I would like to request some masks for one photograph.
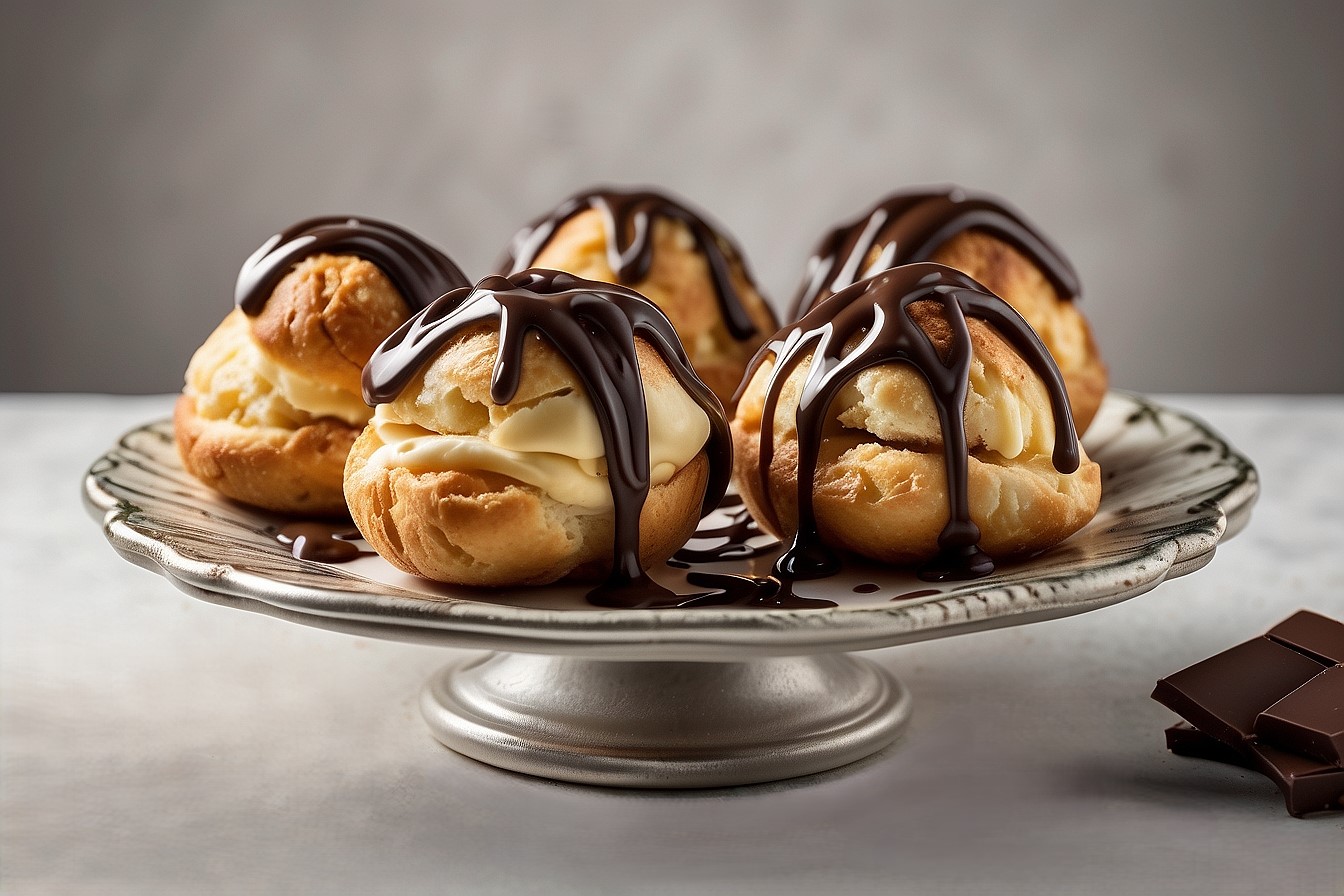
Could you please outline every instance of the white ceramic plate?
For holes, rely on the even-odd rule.
[[[1259,489],[1253,465],[1201,421],[1142,397],[1112,392],[1083,442],[1103,471],[1102,509],[1090,524],[1063,544],[1027,561],[1002,565],[993,575],[975,581],[931,585],[906,572],[850,561],[841,576],[797,585],[797,595],[833,601],[837,606],[821,609],[783,609],[768,606],[653,609],[598,609],[585,602],[585,587],[550,587],[502,592],[445,587],[400,573],[374,554],[343,565],[296,560],[273,534],[285,520],[221,499],[182,470],[168,421],[153,422],[130,432],[92,465],[85,482],[86,501],[114,547],[129,560],[162,574],[192,596],[325,628],[386,638],[515,651],[645,660],[728,660],[746,656],[795,655],[866,649],[1073,614],[1143,594],[1167,578],[1195,571],[1210,560],[1218,543],[1244,527]],[[653,571],[656,578],[680,592],[689,591],[683,571],[669,566]],[[703,567],[718,572],[764,572],[759,559]]]

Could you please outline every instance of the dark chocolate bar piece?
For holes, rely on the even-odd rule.
[[[1245,751],[1237,750],[1185,723],[1179,723],[1166,729],[1167,746],[1174,754],[1219,762],[1244,768],[1264,774],[1280,789],[1289,813],[1299,817],[1313,812],[1344,809],[1344,769],[1277,749],[1269,745],[1253,742],[1247,744]]]
[[[1262,711],[1323,671],[1324,665],[1277,642],[1261,637],[1238,645],[1160,680],[1151,696],[1202,731],[1238,749],[1253,736],[1256,718]]]
[[[1344,664],[1344,623],[1329,618],[1307,610],[1302,610],[1277,625],[1267,633],[1267,637],[1299,652],[1312,657],[1326,665]]]
[[[1344,665],[1330,666],[1262,712],[1255,721],[1254,732],[1260,741],[1287,751],[1305,755],[1337,766],[1344,764]]]
[[[1256,768],[1272,780],[1283,794],[1287,811],[1297,817],[1313,812],[1332,810],[1344,810],[1344,769],[1318,760],[1279,750],[1266,744],[1252,743],[1249,748]]]
[[[1176,755],[1209,760],[1252,769],[1256,768],[1248,752],[1244,752],[1228,745],[1183,722],[1170,726],[1165,731],[1167,748]]]

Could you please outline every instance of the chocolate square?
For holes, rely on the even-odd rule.
[[[1282,749],[1312,757],[1337,766],[1344,763],[1344,665],[1330,666],[1259,714],[1255,722],[1254,732],[1261,741]]]
[[[1256,768],[1272,780],[1278,786],[1284,797],[1287,810],[1291,815],[1298,816],[1317,811],[1344,810],[1344,769],[1310,758],[1279,750],[1266,744],[1252,743],[1249,749]]]
[[[1267,633],[1267,637],[1306,655],[1310,656],[1326,665],[1344,664],[1344,623],[1329,618],[1307,610],[1302,610],[1277,625]]]
[[[1256,718],[1262,711],[1323,671],[1323,664],[1277,642],[1261,637],[1233,647],[1158,681],[1151,697],[1171,709],[1200,730],[1233,747],[1240,748],[1253,736]]]
[[[1176,755],[1209,760],[1251,769],[1256,769],[1249,754],[1228,745],[1183,722],[1168,727],[1165,731],[1167,749]]]

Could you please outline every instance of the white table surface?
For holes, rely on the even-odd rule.
[[[81,479],[89,464],[127,428],[169,413],[171,397],[0,395],[0,621],[0,890],[7,894],[308,893],[682,893],[1095,893],[1344,894],[1344,813],[1292,819],[1273,785],[1254,773],[1167,754],[1161,731],[1176,717],[1147,697],[1156,679],[1256,634],[1304,606],[1344,619],[1344,397],[1167,396],[1162,401],[1200,415],[1258,464],[1263,491],[1247,531],[1222,547],[1209,567],[1126,603],[1076,617],[870,652],[913,691],[914,720],[896,745],[854,766],[797,781],[725,790],[667,793],[586,788],[502,772],[452,753],[430,737],[415,703],[421,685],[457,652],[340,635],[194,600],[114,554],[80,502]]]

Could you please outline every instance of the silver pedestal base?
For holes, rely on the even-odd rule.
[[[842,654],[758,659],[742,662],[631,662],[498,652],[447,667],[429,681],[422,694],[421,709],[435,737],[450,748],[481,761],[518,772],[577,783],[644,788],[698,788],[758,783],[820,772],[866,757],[894,741],[910,717],[910,699],[905,688],[876,664]]]

